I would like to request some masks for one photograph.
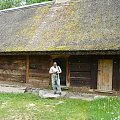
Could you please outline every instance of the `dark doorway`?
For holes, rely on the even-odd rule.
[[[62,71],[62,73],[60,75],[61,85],[66,85],[66,60],[63,58],[57,58],[52,60],[55,62],[57,62],[57,65],[60,66],[60,67]]]

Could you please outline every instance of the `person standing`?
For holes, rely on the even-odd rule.
[[[59,95],[61,95],[61,89],[60,82],[60,78],[59,74],[63,72],[62,71],[59,65],[58,67],[56,62],[54,62],[52,67],[50,68],[49,73],[50,74],[51,74],[52,85],[54,93],[55,94],[57,94],[58,91]]]

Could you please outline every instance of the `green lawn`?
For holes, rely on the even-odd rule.
[[[71,99],[42,99],[37,96],[36,96],[29,94],[6,94],[0,93],[0,120],[120,120],[120,99],[116,97],[111,97],[103,99],[101,99],[89,102],[87,101]]]

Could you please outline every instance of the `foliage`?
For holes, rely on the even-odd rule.
[[[0,96],[0,120],[20,120],[18,119],[25,120],[69,120],[120,120],[120,98],[116,97],[109,97],[92,101],[87,101],[72,99],[42,99],[37,96],[36,96],[29,94],[12,94],[1,93]]]
[[[5,9],[13,7],[17,7],[21,5],[20,4],[21,0],[0,0],[0,9]]]
[[[47,1],[51,1],[49,0],[26,0],[27,4],[39,3],[42,2]]]
[[[6,9],[9,8],[21,6],[21,2],[22,4],[23,0],[0,0],[0,10]],[[27,4],[30,4],[43,2],[46,1],[51,1],[49,0],[26,0],[26,5]],[[25,0],[24,0],[24,1],[25,1]]]

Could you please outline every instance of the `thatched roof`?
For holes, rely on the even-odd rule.
[[[120,0],[74,0],[67,3],[55,4],[52,2],[24,7],[7,10],[0,11],[0,52],[23,51],[53,51],[64,50],[62,51],[70,50],[68,51],[77,50],[120,50]]]

